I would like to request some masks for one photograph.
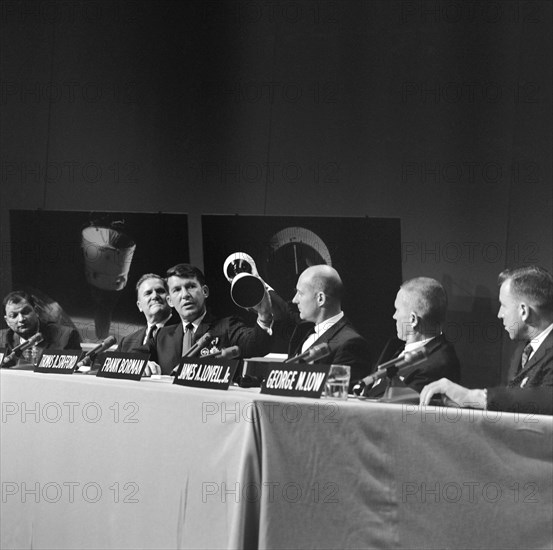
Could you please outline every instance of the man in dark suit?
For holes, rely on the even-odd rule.
[[[498,313],[511,340],[521,341],[511,361],[508,385],[504,390],[494,389],[490,397],[489,391],[482,389],[468,389],[443,379],[433,383],[423,389],[420,402],[425,405],[429,403],[433,395],[441,393],[460,407],[485,408],[498,401],[505,407],[518,403],[523,404],[539,399],[544,409],[543,399],[549,400],[548,391],[532,392],[532,388],[553,388],[553,276],[545,269],[535,266],[528,266],[516,269],[503,271],[499,276],[499,295],[500,307]],[[515,392],[520,388],[528,389],[528,392]]]
[[[446,376],[455,381],[460,380],[460,365],[453,346],[442,333],[447,310],[447,296],[444,288],[437,280],[425,277],[419,277],[404,282],[398,291],[394,305],[397,336],[399,340],[405,343],[404,348],[393,353],[394,348],[390,347],[380,356],[379,365],[395,357],[401,357],[408,353],[424,351],[425,357],[423,361],[402,367],[399,376],[403,383],[416,391],[420,391],[426,384]],[[373,398],[383,397],[387,384],[386,377],[376,381],[372,387],[365,388],[364,395]]]
[[[177,311],[181,320],[177,325],[163,327],[158,333],[155,343],[150,347],[152,360],[148,367],[156,374],[170,374],[180,361],[182,354],[208,332],[212,335],[198,351],[200,355],[232,346],[239,346],[242,358],[263,355],[270,352],[272,328],[272,315],[270,299],[267,292],[260,304],[253,308],[258,314],[255,326],[247,326],[239,317],[215,318],[206,309],[206,300],[210,294],[203,272],[191,264],[179,264],[167,270],[168,303]]]
[[[499,276],[499,294],[500,308],[498,314],[511,340],[520,341],[510,364],[508,387],[517,387],[553,386],[553,276],[545,269],[535,266],[528,266],[512,270],[505,270]]]
[[[369,372],[370,368],[370,350],[368,342],[359,334],[345,316],[341,308],[341,303],[343,291],[343,284],[337,270],[327,265],[319,265],[310,267],[301,273],[296,286],[296,293],[293,299],[293,303],[297,304],[301,321],[295,329],[290,340],[288,355],[292,357],[304,352],[313,346],[323,343],[329,344],[330,354],[315,362],[330,364],[350,365],[351,369],[351,383]]]
[[[167,289],[165,280],[159,275],[152,273],[148,273],[141,276],[136,285],[137,299],[137,307],[144,315],[147,322],[146,326],[124,337],[120,342],[118,347],[118,351],[125,352],[139,351],[149,346],[150,339],[155,339],[157,332],[170,321],[172,314],[172,309],[167,300]]]
[[[488,410],[537,414],[553,415],[553,387],[549,386],[540,386],[542,387],[518,388],[514,387],[510,388],[502,387],[488,388],[486,394],[486,407]]]
[[[22,291],[13,291],[4,298],[3,303],[5,314],[4,318],[9,328],[0,331],[0,346],[6,348],[7,355],[15,347],[28,340],[39,331],[43,337],[42,342],[36,344],[37,355],[33,360],[39,361],[44,349],[60,349],[80,350],[80,336],[76,329],[53,323],[41,323],[34,299],[30,294]],[[15,359],[9,363],[2,366],[14,366],[19,360]],[[29,362],[24,356],[18,362]]]

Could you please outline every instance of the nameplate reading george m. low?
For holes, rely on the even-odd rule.
[[[219,359],[184,358],[181,362],[182,367],[179,375],[174,378],[174,384],[185,386],[194,387],[227,390],[234,377],[239,361],[235,360]]]
[[[82,351],[54,350],[48,349],[43,352],[39,363],[34,367],[34,372],[62,374],[73,374],[78,360]]]
[[[261,388],[261,393],[285,396],[290,396],[320,398],[327,377],[330,369],[330,365],[318,364],[299,364],[295,365],[278,363],[271,366],[266,378],[262,383]]]
[[[124,379],[135,380],[140,380],[149,358],[149,354],[138,353],[106,352],[105,356],[96,376],[100,377]]]

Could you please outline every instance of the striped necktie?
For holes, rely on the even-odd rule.
[[[533,351],[533,346],[529,343],[524,347],[521,359],[521,370],[524,369],[529,359],[529,358]]]

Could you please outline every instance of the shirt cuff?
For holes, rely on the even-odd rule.
[[[272,329],[274,321],[273,317],[271,314],[270,322],[268,323],[263,320],[264,321],[261,320],[259,316],[258,316],[257,320],[257,324],[266,332],[267,332],[271,337],[273,333]]]

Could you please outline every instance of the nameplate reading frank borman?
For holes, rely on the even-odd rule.
[[[174,384],[185,386],[214,389],[227,390],[234,377],[239,362],[238,360],[212,359],[206,359],[196,358],[192,359],[184,358],[181,362],[181,368],[180,372],[174,379]]]
[[[81,351],[55,350],[45,350],[42,355],[39,364],[34,368],[34,372],[61,374],[73,374],[78,360],[81,354]]]
[[[261,393],[293,397],[301,397],[320,398],[327,377],[330,369],[330,365],[319,364],[307,365],[309,364],[291,365],[281,363],[271,368],[261,386]]]
[[[150,354],[137,353],[107,352],[101,366],[96,375],[100,377],[124,379],[135,380],[139,381],[144,371]]]

